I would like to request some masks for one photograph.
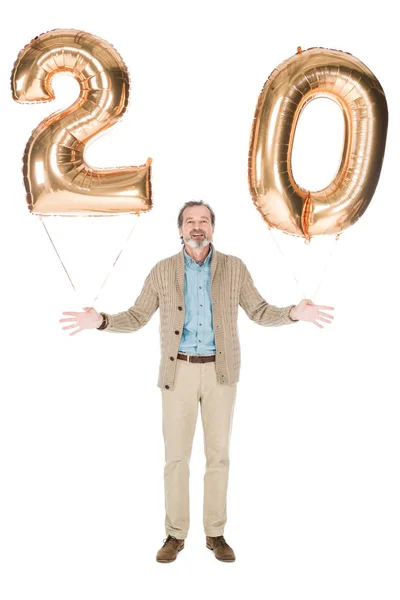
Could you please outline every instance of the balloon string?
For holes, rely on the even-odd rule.
[[[329,265],[330,265],[334,251],[337,245],[338,239],[339,241],[340,234],[338,234],[337,236],[336,234],[334,241],[332,245],[332,248],[327,260],[318,285],[312,297],[313,301],[315,302],[318,293],[324,277]]]
[[[126,247],[133,232],[135,228],[135,222],[124,244],[113,263],[100,288],[92,304],[94,307],[94,305],[110,274],[112,270],[115,266],[119,258]],[[40,219],[51,242],[56,253],[73,288],[76,294],[78,293],[74,285],[66,267],[65,266],[48,231],[42,219],[42,215],[40,215]]]
[[[77,291],[67,270],[60,256],[52,239],[50,235],[48,230],[45,225],[42,218],[42,215],[40,215],[40,220],[42,223],[49,238],[58,257],[62,265],[75,292],[77,293]]]
[[[271,228],[269,228],[273,240],[275,243],[287,266],[299,288],[304,299],[308,297],[307,296],[304,291],[304,289],[296,276],[294,271],[290,265],[289,261],[287,257],[284,253],[279,245]],[[316,289],[312,295],[311,299],[315,302],[317,294],[320,288],[323,279],[331,260],[333,253],[338,241],[340,234],[335,236],[334,242],[332,245],[332,249],[325,266]]]
[[[135,228],[135,222],[125,242],[109,271],[95,298],[93,302],[93,306],[94,305],[110,274],[112,270],[115,266],[120,256],[125,249],[128,244],[130,238]]]
[[[272,229],[270,229],[271,236],[284,260],[286,265],[291,273],[295,281],[300,289],[302,295],[305,300],[306,296],[306,295],[302,286],[296,276],[295,273],[291,267],[287,258],[280,247],[273,233]]]

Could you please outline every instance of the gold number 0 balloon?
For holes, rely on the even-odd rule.
[[[249,158],[249,186],[254,203],[268,225],[288,233],[309,239],[315,235],[338,234],[356,222],[368,207],[378,182],[384,155],[388,118],[386,99],[383,90],[375,76],[361,61],[349,54],[340,51],[314,48],[302,52],[299,47],[298,54],[284,62],[271,74],[258,99],[251,135]],[[313,193],[303,188],[293,179],[291,159],[295,131],[300,114],[309,101],[322,97],[330,98],[339,104],[343,112],[345,127],[345,136],[339,169],[331,183],[324,189]]]
[[[126,110],[129,94],[129,77],[127,69],[121,57],[111,45],[94,35],[80,31],[59,29],[48,32],[37,37],[20,52],[12,72],[11,85],[14,100],[25,103],[50,101],[55,98],[51,83],[54,75],[61,72],[70,73],[78,80],[80,88],[79,97],[72,106],[45,119],[33,133],[25,149],[23,170],[29,210],[35,214],[46,215],[91,215],[121,213],[138,213],[151,209],[151,158],[142,166],[107,169],[95,169],[88,166],[84,159],[85,145],[96,136],[116,123]]]

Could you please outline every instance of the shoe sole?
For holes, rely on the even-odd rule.
[[[156,557],[156,561],[162,563],[167,563],[174,562],[176,560],[177,556],[174,558],[169,560],[165,559],[157,559]],[[178,550],[178,553],[184,549],[184,546]]]
[[[236,558],[230,559],[223,559],[216,556],[214,551],[212,547],[206,543],[206,547],[210,550],[213,551],[215,557],[222,562],[235,562]]]

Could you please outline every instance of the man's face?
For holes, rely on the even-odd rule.
[[[214,228],[211,224],[211,215],[209,210],[207,207],[200,205],[191,206],[186,208],[183,213],[183,219],[182,226],[179,230],[180,235],[183,237],[184,242],[193,248],[201,248],[206,246],[212,241]]]

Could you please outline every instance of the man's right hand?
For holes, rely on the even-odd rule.
[[[64,318],[59,320],[60,323],[68,322],[72,322],[71,324],[66,326],[62,327],[63,330],[78,328],[69,334],[71,336],[76,334],[85,329],[96,329],[102,324],[103,318],[101,314],[96,311],[93,307],[83,307],[85,312],[63,312],[62,315],[68,315],[70,318]]]

